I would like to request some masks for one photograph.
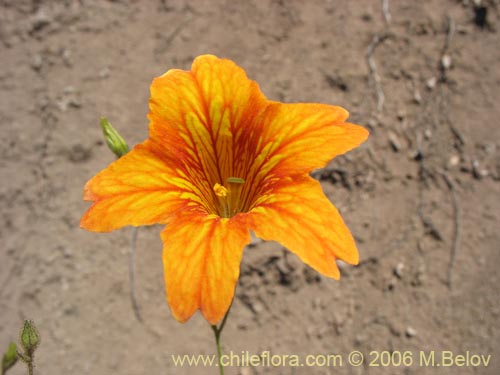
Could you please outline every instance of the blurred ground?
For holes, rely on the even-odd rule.
[[[365,125],[372,133],[365,146],[333,161],[328,167],[316,173],[329,197],[337,205],[357,239],[362,261],[358,267],[344,267],[340,283],[319,276],[273,242],[246,250],[237,297],[223,337],[224,351],[259,353],[265,349],[277,354],[345,354],[358,349],[371,359],[370,351],[446,351],[492,355],[489,367],[434,368],[412,367],[343,367],[227,369],[228,374],[500,374],[499,229],[500,217],[499,98],[500,72],[499,1],[426,0],[258,1],[57,1],[0,0],[0,212],[0,349],[16,338],[23,318],[34,319],[44,339],[35,359],[40,374],[217,374],[216,368],[173,368],[170,353],[214,354],[212,331],[198,315],[183,326],[173,320],[164,297],[159,227],[144,228],[139,231],[137,266],[137,295],[145,323],[138,323],[130,306],[127,251],[130,230],[107,234],[88,233],[78,228],[79,219],[87,206],[80,198],[84,182],[114,159],[102,141],[98,120],[104,113],[132,145],[147,138],[147,105],[150,81],[171,67],[188,69],[195,55],[210,53],[235,60],[272,100],[334,103],[350,109],[352,122]],[[10,374],[24,374],[24,368],[18,364]]]

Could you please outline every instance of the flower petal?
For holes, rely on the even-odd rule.
[[[256,83],[248,79],[244,71],[230,60],[220,59],[210,55],[203,55],[194,60],[192,71],[171,70],[153,81],[151,88],[150,111],[150,138],[163,146],[163,152],[173,156],[183,171],[201,181],[205,180],[204,188],[208,194],[215,183],[223,184],[228,177],[240,177],[236,171],[245,172],[238,166],[242,161],[246,162],[246,156],[249,148],[247,132],[251,129],[251,121],[263,111],[267,105],[267,101]]]
[[[314,169],[323,167],[333,158],[358,146],[368,138],[368,131],[360,126],[344,122],[348,116],[348,112],[340,107],[321,104],[309,104],[303,103],[293,104],[273,103],[266,108],[266,112],[257,120],[263,124],[262,129],[263,143],[269,146],[263,149],[258,159],[266,161],[262,164],[257,164],[257,168],[261,170],[260,174],[266,174],[273,170],[281,175],[307,173]]]
[[[138,226],[159,223],[167,223],[170,216],[180,209],[193,206],[202,207],[207,204],[197,192],[196,187],[187,180],[176,174],[168,164],[155,151],[155,146],[150,141],[146,141],[110,165],[91,179],[84,188],[84,199],[94,203],[83,216],[80,225],[84,229],[101,232],[110,231],[128,225]]]
[[[337,210],[324,195],[320,183],[307,176],[284,177],[281,181],[275,182],[273,188],[259,198],[254,209],[247,214],[249,228],[253,230],[257,236],[265,240],[273,240],[280,243],[297,255],[303,261],[326,276],[338,279],[340,275],[335,260],[340,259],[352,264],[358,264],[359,257],[353,237]]]
[[[236,284],[239,276],[240,264],[244,247],[250,242],[250,236],[245,224],[236,216],[231,219],[227,219],[212,215],[183,214],[165,228],[162,234],[162,238],[164,246],[163,254],[164,274],[168,302],[175,318],[181,322],[187,321],[198,308],[209,323],[214,324],[221,320],[229,308],[233,298]]]

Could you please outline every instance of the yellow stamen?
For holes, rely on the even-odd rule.
[[[226,197],[228,194],[228,189],[222,185],[218,183],[216,183],[213,188],[213,189],[215,193],[218,197]]]
[[[239,212],[240,208],[239,204],[242,187],[245,181],[244,179],[236,177],[229,177],[226,181],[227,188],[219,183],[216,183],[213,188],[215,194],[218,198],[219,204],[219,214],[223,217],[227,218],[231,217],[235,215]]]

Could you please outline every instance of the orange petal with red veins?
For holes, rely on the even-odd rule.
[[[154,148],[150,141],[146,141],[110,165],[91,179],[84,188],[84,199],[94,203],[83,216],[80,225],[83,229],[102,232],[110,231],[128,225],[140,226],[168,222],[168,217],[181,208],[188,206],[196,206],[201,207],[206,203],[195,193],[196,189],[190,182],[175,174],[160,156],[154,152]]]
[[[259,175],[265,175],[272,170],[281,175],[289,175],[307,173],[314,169],[323,167],[333,158],[358,146],[366,140],[369,134],[367,130],[360,126],[344,122],[348,116],[348,112],[340,107],[321,104],[309,104],[305,103],[287,104],[273,102],[258,120],[263,123],[261,136],[265,146],[261,151],[254,168],[259,169]]]
[[[273,240],[279,242],[295,254],[303,261],[326,276],[338,279],[340,275],[335,259],[340,259],[351,264],[358,264],[359,257],[353,237],[337,210],[324,195],[319,182],[309,177],[295,176],[297,177],[288,177],[275,183],[270,192],[260,197],[256,203],[256,207],[247,214],[249,228],[253,230],[257,236],[265,240]]]
[[[164,152],[174,156],[177,160],[177,165],[186,173],[200,181],[206,180],[204,187],[208,195],[215,183],[222,183],[229,177],[239,177],[237,171],[245,172],[242,163],[248,163],[247,158],[255,147],[248,144],[248,133],[252,127],[250,122],[264,110],[268,102],[256,83],[248,79],[245,72],[232,61],[205,54],[195,59],[191,71],[171,70],[154,80],[151,87],[150,111],[148,116],[150,120],[150,138],[163,147]]]
[[[239,215],[227,220],[214,215],[201,215],[186,213],[178,217],[162,231],[162,238],[164,246],[163,254],[164,274],[168,302],[175,318],[181,322],[186,322],[199,308],[203,315],[210,324],[215,324],[220,321],[228,310],[234,296],[235,287],[239,276],[240,264],[244,247],[250,242],[250,235],[245,223],[241,222]]]

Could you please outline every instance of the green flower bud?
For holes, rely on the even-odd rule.
[[[7,350],[4,354],[2,360],[1,374],[3,375],[6,374],[7,370],[14,366],[18,359],[16,343],[11,342]]]
[[[106,142],[110,150],[119,158],[124,155],[130,150],[126,142],[112,126],[110,122],[104,117],[102,117],[100,122]]]
[[[23,327],[20,338],[20,342],[27,356],[31,357],[40,342],[40,336],[33,322],[33,321],[26,320]]]

